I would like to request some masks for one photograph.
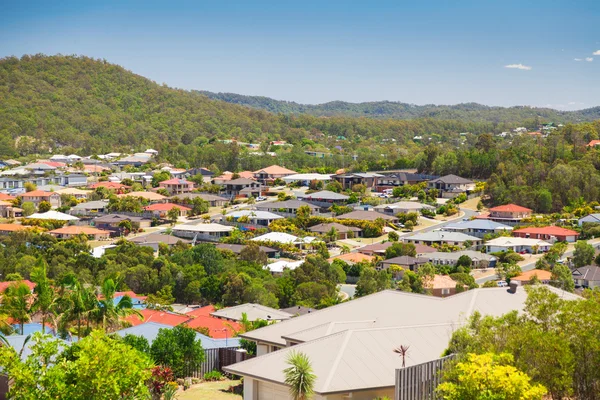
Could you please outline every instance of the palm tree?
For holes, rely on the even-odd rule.
[[[47,263],[40,257],[37,262],[35,267],[32,269],[31,276],[32,281],[36,283],[34,293],[36,296],[32,306],[32,311],[41,313],[42,333],[45,333],[45,326],[47,318],[54,315],[58,300],[58,297],[47,276]]]
[[[334,227],[332,227],[326,234],[326,238],[327,238],[329,242],[335,242],[338,238],[338,232],[336,228]]]
[[[107,326],[110,328],[118,325],[120,318],[130,315],[136,315],[143,319],[143,316],[138,311],[134,309],[132,299],[126,295],[121,298],[117,304],[114,303],[114,296],[117,286],[112,279],[106,279],[103,283],[101,289],[101,298],[98,303],[97,320],[101,321],[103,329],[107,330]]]
[[[3,295],[2,300],[1,311],[19,323],[20,327],[20,333],[24,335],[24,324],[30,321],[31,306],[32,295],[28,286],[22,282],[16,282],[7,288]]]
[[[98,307],[98,300],[92,287],[87,287],[81,283],[74,275],[69,275],[61,282],[61,297],[63,300],[61,318],[61,326],[66,327],[75,322],[77,326],[77,333],[78,337],[82,337],[82,321],[85,320],[87,325],[86,331],[89,332],[89,327],[92,316],[97,313]]]
[[[314,385],[316,380],[316,376],[313,371],[309,358],[304,353],[292,351],[287,358],[285,362],[291,366],[285,369],[284,368],[285,383],[290,386],[290,394],[294,400],[306,400],[310,398],[314,392]]]

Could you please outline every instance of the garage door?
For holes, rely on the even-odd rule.
[[[258,381],[258,393],[257,400],[285,400],[290,399],[289,391],[287,387],[282,385],[273,384],[273,383]]]

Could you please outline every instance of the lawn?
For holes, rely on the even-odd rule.
[[[180,391],[176,397],[177,400],[241,400],[242,396],[231,392],[230,388],[241,384],[241,380],[222,380],[224,381],[208,382],[204,382],[196,385],[192,385],[187,391]]]

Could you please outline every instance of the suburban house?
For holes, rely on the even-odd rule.
[[[600,213],[593,213],[579,219],[577,224],[581,227],[584,223],[599,224],[600,224]]]
[[[417,258],[409,256],[400,256],[381,261],[378,263],[377,268],[378,270],[387,269],[394,265],[400,266],[404,269],[408,269],[412,271],[417,271],[419,267],[428,262],[427,258]]]
[[[100,187],[106,188],[108,190],[120,194],[127,192],[130,188],[129,186],[116,182],[103,181],[101,182],[95,183],[88,186],[88,188],[92,189],[96,189]]]
[[[252,322],[257,320],[274,321],[281,321],[291,319],[293,315],[276,309],[258,304],[250,303],[246,303],[236,306],[223,308],[219,310],[210,313],[211,316],[222,319],[232,321],[239,322],[243,320],[243,314],[245,314],[248,320]]]
[[[349,196],[342,194],[324,190],[318,192],[302,195],[297,196],[298,200],[302,200],[304,201],[322,208],[330,208],[333,204],[340,205],[344,205],[349,200]]]
[[[256,197],[260,196],[263,190],[263,186],[258,182],[254,180],[245,178],[240,178],[232,180],[226,181],[222,183],[226,195],[235,197],[239,196],[248,197]]]
[[[29,229],[32,227],[23,225],[15,224],[7,224],[4,223],[0,224],[0,235],[8,235],[14,232],[16,232]]]
[[[92,192],[89,190],[83,190],[76,188],[63,188],[65,189],[56,190],[56,192],[60,195],[65,195],[73,197],[77,199],[78,200],[87,200],[87,199]]]
[[[220,250],[230,251],[238,255],[248,246],[240,244],[234,244],[218,243],[214,246]],[[264,246],[259,246],[260,251],[264,252],[268,258],[272,258],[276,257],[279,252],[279,250]]]
[[[424,289],[433,296],[438,297],[446,297],[454,295],[457,293],[457,286],[459,283],[451,278],[450,276],[446,275],[435,274],[432,280],[429,280],[424,283]],[[466,285],[462,285],[463,287]]]
[[[173,178],[159,183],[159,188],[163,188],[167,190],[171,196],[179,194],[188,193],[194,190],[194,183],[183,178]]]
[[[232,172],[226,171],[222,175],[213,178],[213,183],[219,185],[223,185],[225,182],[233,180],[235,174]],[[238,178],[250,179],[254,180],[254,173],[251,171],[241,171],[243,172],[236,173]]]
[[[21,217],[22,215],[23,210],[21,208],[15,207],[14,207],[12,202],[1,200],[0,201],[0,217],[5,218],[14,218]]]
[[[234,227],[230,226],[227,226],[215,223],[200,223],[195,225],[185,224],[177,225],[172,228],[172,232],[174,236],[200,241],[205,241],[218,242],[223,237],[229,236]]]
[[[151,226],[152,222],[151,218],[145,218],[137,216],[132,216],[121,214],[109,214],[94,218],[92,221],[92,225],[99,229],[113,231],[113,235],[120,235],[121,231],[119,225],[122,221],[126,220],[131,222],[132,228],[136,229],[141,228],[147,228]]]
[[[542,240],[530,238],[510,237],[498,237],[485,243],[486,252],[489,253],[509,251],[513,251],[519,253],[537,253],[549,251],[551,244]]]
[[[334,217],[341,220],[345,219],[352,220],[370,221],[373,222],[378,219],[383,219],[385,222],[398,223],[398,218],[394,216],[380,213],[373,211],[368,211],[356,210],[351,212]]]
[[[464,251],[452,252],[431,252],[421,256],[425,258],[434,265],[448,265],[452,266],[457,264],[458,260],[461,256],[468,256],[472,262],[472,268],[495,268],[498,259],[494,256],[476,251],[470,250],[462,250]]]
[[[357,252],[367,255],[384,256],[386,252],[387,248],[391,247],[394,243],[394,242],[389,241],[384,243],[376,243],[359,248]],[[419,244],[414,244],[416,251],[416,256],[423,256],[429,253],[435,252],[438,250],[427,245]]]
[[[417,184],[422,182],[426,182],[438,178],[438,176],[433,175],[421,174],[414,172],[397,172],[389,174],[385,174],[378,179],[378,185],[377,189],[380,191],[387,189],[391,189],[398,186],[411,185]]]
[[[485,235],[492,235],[502,233],[506,231],[513,231],[512,227],[495,221],[482,219],[475,219],[473,220],[463,221],[449,224],[441,228],[445,231],[460,232],[483,239]]]
[[[138,245],[141,246],[151,247],[156,253],[159,249],[160,243],[171,247],[177,244],[189,244],[192,242],[189,240],[180,238],[170,235],[159,233],[151,233],[146,235],[133,237],[129,241]]]
[[[575,242],[580,234],[573,230],[555,226],[547,226],[545,227],[531,227],[514,230],[512,234],[516,237],[538,239],[547,241],[551,243],[556,241],[567,242]]]
[[[35,213],[27,217],[28,219],[51,220],[70,222],[79,220],[79,218],[77,217],[60,212],[53,210],[42,213]]]
[[[211,171],[205,168],[194,168],[187,170],[184,175],[187,177],[198,176],[196,175],[201,175],[204,183],[210,183],[214,175],[215,174]]]
[[[52,235],[59,239],[69,239],[80,235],[84,235],[93,240],[107,240],[112,232],[87,226],[80,226],[72,225],[49,231],[48,234]]]
[[[286,361],[292,351],[303,352],[310,359],[315,379],[313,400],[339,400],[343,399],[368,400],[385,396],[394,399],[395,371],[402,367],[403,359],[393,350],[402,344],[411,347],[405,360],[407,367],[439,359],[446,348],[453,332],[467,322],[474,311],[484,315],[500,316],[513,310],[522,311],[527,297],[525,290],[519,289],[510,294],[505,288],[484,288],[471,290],[444,298],[390,290],[383,291],[267,326],[259,329],[241,334],[242,338],[257,342],[257,357],[223,368],[226,372],[244,377],[243,400],[274,399],[291,399],[283,371],[288,365]],[[547,289],[566,299],[573,300],[581,297],[553,287]]]
[[[242,331],[243,327],[239,323],[232,321],[228,321],[209,315],[217,310],[215,308],[212,304],[207,306],[200,307],[186,313],[186,314],[190,319],[183,324],[193,329],[203,328],[207,329],[211,338],[219,339],[232,338],[237,336],[237,332]]]
[[[22,202],[31,202],[37,208],[41,202],[45,201],[49,203],[53,208],[57,208],[61,206],[61,197],[59,193],[53,192],[48,192],[40,190],[29,191],[21,195]]]
[[[468,193],[475,190],[475,183],[471,180],[450,174],[436,179],[429,180],[428,185],[428,189],[437,189],[439,192],[439,197],[446,198],[451,198],[462,193]]]
[[[306,245],[318,240],[317,238],[309,236],[301,238],[287,233],[281,232],[270,232],[265,234],[251,239],[253,241],[269,243],[270,242],[282,244],[290,244],[300,248],[304,247]]]
[[[447,245],[462,246],[469,245],[468,247],[474,246],[477,247],[483,243],[482,239],[459,232],[436,231],[432,231],[414,235],[412,236],[402,238],[405,243],[422,244],[430,246],[435,245]]]
[[[311,214],[315,214],[319,212],[319,207],[307,202],[298,200],[288,200],[284,201],[281,201],[258,203],[254,207],[259,210],[267,211],[281,215],[285,217],[296,217],[297,210],[302,206],[306,206],[310,208]]]
[[[257,225],[267,227],[272,222],[279,219],[283,219],[284,217],[267,211],[251,210],[237,210],[229,213],[224,216],[216,217],[223,223],[231,222],[236,223],[243,223]]]
[[[434,207],[429,205],[416,202],[406,201],[401,201],[396,203],[386,204],[382,204],[374,207],[373,209],[378,212],[383,213],[387,215],[396,215],[400,213],[408,213],[413,212],[420,213],[424,209],[431,211],[435,211],[437,209]]]
[[[303,260],[295,261],[279,260],[268,264],[264,266],[264,269],[268,269],[271,274],[275,276],[281,276],[285,270],[293,270],[302,265],[304,262]]]
[[[572,273],[573,278],[576,286],[581,287],[593,289],[599,287],[600,287],[600,266],[586,266],[575,269]]]
[[[362,237],[363,233],[362,229],[355,227],[351,226],[347,226],[337,223],[322,223],[308,228],[308,231],[322,235],[324,235],[330,232],[333,227],[337,233],[337,239],[339,240],[353,238],[358,237]]]
[[[296,172],[277,165],[271,165],[271,166],[258,170],[254,172],[254,178],[261,183],[265,185],[273,183],[276,179],[282,179],[285,177],[296,174]]]
[[[302,186],[308,186],[313,181],[317,181],[327,183],[331,181],[331,174],[306,173],[304,174],[295,174],[287,176],[283,178],[286,184],[294,183],[299,181]]]
[[[534,279],[534,275],[541,283],[545,284],[549,283],[552,279],[552,272],[546,270],[536,269],[532,270],[526,271],[515,277],[510,278],[511,283],[513,281],[519,282],[521,286],[522,285],[531,284],[532,279]]]
[[[352,252],[348,253],[342,254],[329,258],[328,260],[331,264],[336,259],[344,262],[351,265],[363,262],[367,262],[369,263],[375,260],[375,257],[356,252]]]
[[[221,207],[225,206],[229,203],[229,199],[219,196],[213,194],[205,193],[188,193],[184,194],[180,194],[169,198],[170,201],[177,204],[191,204],[195,198],[199,198],[203,200],[208,202],[210,207]]]
[[[189,207],[177,204],[171,203],[157,203],[144,207],[144,211],[151,212],[156,218],[167,218],[169,212],[173,209],[178,209],[179,213],[179,216],[186,216],[192,209]]]
[[[504,205],[495,207],[489,209],[489,215],[485,217],[490,220],[513,226],[520,224],[523,219],[530,218],[533,210],[513,204]]]
[[[22,283],[26,285],[32,293],[36,286],[36,284],[35,283],[25,279],[24,280],[16,281],[6,281],[0,282],[0,293],[4,293],[8,287],[12,286],[10,285],[20,284]]]
[[[364,185],[368,189],[375,190],[378,185],[378,179],[384,176],[376,173],[343,173],[341,174],[337,174],[330,177],[334,180],[339,182],[344,190],[349,189],[356,185]]]
[[[164,196],[158,193],[153,192],[139,191],[135,191],[124,194],[117,195],[117,197],[132,197],[142,199],[147,201],[150,203],[163,203],[167,201],[167,197]]]

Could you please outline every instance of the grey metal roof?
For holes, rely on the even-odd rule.
[[[221,309],[210,314],[215,317],[239,321],[243,319],[242,314],[245,313],[249,321],[254,321],[260,319],[270,321],[276,321],[289,319],[293,316],[286,312],[258,304],[250,303],[246,303],[240,305]]]
[[[426,254],[425,257],[430,260],[442,260],[457,261],[461,256],[465,255],[469,257],[474,261],[479,261],[483,260],[488,261],[492,261],[496,260],[496,257],[489,254],[479,252],[470,250],[464,250],[466,251],[452,252],[434,252]]]
[[[139,244],[150,243],[163,243],[169,245],[173,245],[179,242],[186,243],[191,243],[190,240],[183,239],[169,235],[158,233],[149,233],[151,234],[136,237],[128,240],[131,242]]]
[[[574,279],[582,279],[588,281],[600,281],[600,267],[596,266],[586,266],[575,269],[572,274]]]
[[[482,240],[476,237],[464,234],[459,232],[443,231],[433,231],[414,235],[409,237],[403,238],[406,241],[415,241],[440,242],[444,241],[459,242],[464,242],[468,241],[475,242],[479,242]]]
[[[340,215],[334,218],[341,219],[350,219],[370,221],[374,221],[379,218],[386,220],[397,220],[396,216],[392,216],[373,211],[354,210],[354,211]]]
[[[486,219],[473,219],[473,220],[450,223],[441,229],[454,229],[458,230],[469,229],[496,230],[511,230],[514,228],[507,225],[490,220]]]
[[[449,175],[443,176],[439,178],[431,180],[431,182],[435,183],[458,184],[468,184],[473,183],[473,181],[456,175],[451,174]]]
[[[382,264],[390,264],[390,265],[394,264],[402,266],[403,265],[409,265],[424,264],[428,262],[428,259],[424,258],[417,258],[409,256],[400,256],[381,261]]]
[[[301,200],[287,200],[285,201],[280,201],[263,203],[259,203],[254,206],[258,209],[277,209],[281,208],[288,209],[295,209],[299,208],[303,206],[307,206],[312,210],[320,208],[319,207]]]
[[[206,193],[183,193],[185,194],[180,194],[172,196],[169,198],[170,200],[177,199],[189,199],[200,198],[206,201],[229,201],[228,199],[223,197],[212,194]]]
[[[363,230],[357,227],[347,226],[337,223],[322,223],[308,228],[308,231],[312,232],[325,233],[329,232],[334,227],[338,232],[342,233],[351,232],[359,232]]]
[[[348,200],[349,198],[350,197],[343,194],[333,192],[325,190],[322,191],[316,192],[315,193],[307,194],[303,197],[306,199],[321,200],[319,199],[328,200]]]

